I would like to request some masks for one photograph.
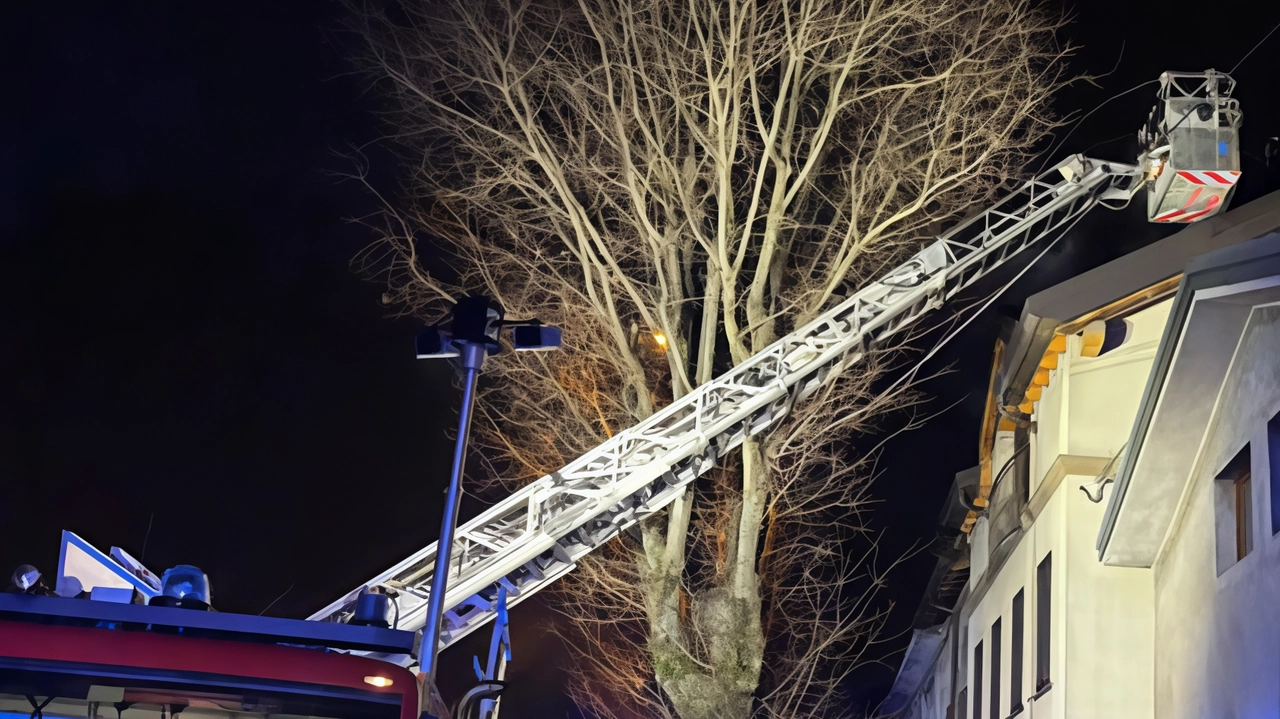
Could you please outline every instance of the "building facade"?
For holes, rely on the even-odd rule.
[[[953,529],[916,623],[912,641],[883,711],[924,719],[1089,718],[1241,717],[1280,716],[1280,193],[1274,193],[1033,296],[997,345],[978,469],[959,475],[941,522]]]

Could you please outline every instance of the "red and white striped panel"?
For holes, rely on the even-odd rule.
[[[1208,197],[1205,207],[1198,210],[1192,211],[1193,206],[1202,194],[1204,188],[1197,188],[1182,208],[1169,211],[1152,218],[1156,222],[1191,222],[1213,211],[1222,200],[1221,195],[1215,194]]]
[[[1194,185],[1213,187],[1231,187],[1237,182],[1241,173],[1240,171],[1178,171],[1177,176]]]

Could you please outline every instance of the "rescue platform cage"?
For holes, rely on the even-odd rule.
[[[1232,97],[1236,83],[1229,75],[1212,70],[1197,73],[1165,72],[1160,76],[1157,103],[1137,138],[1145,153],[1148,170],[1148,219],[1153,222],[1184,223],[1206,218],[1224,210],[1241,174],[1239,137],[1242,115],[1238,100]]]

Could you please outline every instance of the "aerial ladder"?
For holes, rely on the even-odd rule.
[[[1147,189],[1149,222],[1188,223],[1212,217],[1225,208],[1240,176],[1238,137],[1241,114],[1230,76],[1210,70],[1198,73],[1167,72],[1160,76],[1156,107],[1139,134],[1141,153],[1133,165],[1074,155],[1044,171],[989,208],[945,232],[899,266],[716,379],[698,387],[639,424],[618,433],[564,467],[539,479],[458,527],[450,558],[440,647],[448,647],[569,572],[583,556],[672,502],[698,477],[745,440],[775,427],[794,406],[891,338],[1030,247],[1066,232],[1088,211],[1099,206],[1121,209],[1139,192]],[[424,626],[432,574],[437,570],[434,542],[311,616],[312,621],[349,622],[361,594],[375,587],[396,594],[400,629],[419,630]],[[387,656],[389,660],[407,662],[412,658]]]
[[[742,441],[777,426],[791,408],[921,318],[1035,244],[1044,252],[1093,207],[1121,208],[1146,189],[1149,221],[1190,224],[1225,210],[1240,176],[1238,133],[1241,117],[1230,77],[1211,71],[1163,74],[1159,79],[1158,105],[1139,134],[1141,153],[1132,166],[1074,155],[1028,181],[993,206],[936,238],[904,263],[743,363],[458,527],[445,562],[447,589],[437,595],[445,611],[440,642],[420,641],[436,567],[437,545],[428,546],[312,616],[313,621],[213,612],[208,577],[198,568],[180,564],[157,576],[121,548],[106,554],[66,531],[53,588],[33,566],[21,565],[0,597],[0,712],[65,719],[98,716],[109,707],[137,718],[167,719],[191,711],[260,719],[289,715],[406,719],[451,716],[430,677],[407,670],[430,648],[448,647],[493,619],[487,663],[474,662],[478,682],[459,700],[452,717],[492,719],[498,715],[510,645],[506,611],[562,576],[595,548],[665,507]],[[555,329],[511,321],[515,349],[548,346]],[[453,340],[460,325],[454,308]]]

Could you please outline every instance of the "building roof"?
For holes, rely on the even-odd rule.
[[[1031,296],[1027,299],[1006,351],[1001,373],[1001,402],[1007,407],[1019,405],[1058,326],[1097,311],[1180,274],[1195,257],[1265,234],[1280,224],[1280,192],[1275,192],[1228,212],[1189,226],[1177,233]]]
[[[935,661],[948,633],[950,618],[962,595],[969,576],[967,544],[959,531],[977,488],[979,469],[975,467],[957,473],[948,497],[938,516],[939,536],[932,548],[938,558],[912,623],[912,637],[905,652],[893,685],[883,704],[879,708],[882,713],[894,713],[905,707],[918,692]]]
[[[931,671],[945,641],[949,628],[949,623],[945,622],[934,627],[913,630],[911,640],[893,685],[886,699],[880,707],[880,713],[891,714],[904,708],[914,697]]]

